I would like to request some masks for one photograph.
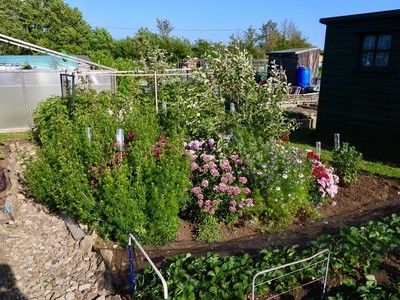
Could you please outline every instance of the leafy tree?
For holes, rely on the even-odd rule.
[[[73,54],[87,54],[89,49],[90,43],[91,27],[83,20],[81,12],[76,8],[71,8],[61,0],[0,0],[0,16],[2,20],[0,27],[0,32],[13,37],[19,39],[58,51],[64,50]],[[21,54],[32,53],[28,49],[13,47],[3,44],[0,47],[0,53],[6,54]]]
[[[281,26],[281,34],[283,38],[283,41],[282,46],[285,46],[285,48],[305,48],[313,46],[309,43],[308,43],[306,38],[302,36],[302,35],[301,31],[297,28],[293,21],[285,19],[282,23]]]
[[[272,21],[273,20],[269,20],[267,23],[263,24],[262,25],[260,29],[261,33],[259,36],[260,44],[261,47],[267,52],[269,52],[276,49],[278,45],[281,38],[280,32],[279,32],[277,23]]]
[[[157,27],[161,36],[164,37],[168,37],[171,31],[173,31],[174,27],[171,24],[169,20],[165,19],[158,19],[157,17]]]
[[[245,31],[243,40],[244,44],[244,47],[252,58],[264,58],[265,56],[261,48],[257,46],[257,42],[258,38],[256,31],[256,29],[251,26]]]
[[[159,47],[165,51],[170,54],[169,59],[170,62],[176,64],[182,59],[192,55],[191,45],[188,39],[183,38],[167,37],[163,36],[165,37],[161,37]]]
[[[102,28],[94,28],[91,32],[90,41],[89,39],[90,46],[90,50],[93,51],[103,51],[107,52],[111,55],[115,47],[115,42],[113,38],[109,32],[106,29]]]
[[[285,19],[281,24],[280,28],[278,28],[278,24],[270,20],[266,23],[262,25],[260,29],[261,33],[258,37],[260,47],[267,52],[291,48],[306,48],[312,46],[302,34],[300,30],[296,26],[293,21]]]
[[[230,43],[229,48],[234,51],[234,50],[237,46],[241,50],[246,50],[249,55],[253,58],[263,58],[264,56],[262,49],[257,45],[258,35],[257,37],[256,29],[251,26],[244,32],[243,36],[239,34],[237,35],[232,34],[230,37]]]
[[[153,33],[147,28],[140,28],[134,37],[127,37],[123,39],[116,41],[116,45],[114,53],[114,57],[118,57],[136,59],[140,59],[142,55],[151,49],[157,47],[160,43],[160,38],[157,34]]]
[[[213,52],[215,48],[218,44],[208,41],[204,39],[199,39],[194,42],[191,47],[192,53],[193,56],[197,58],[207,58],[208,55]],[[222,45],[219,47],[223,48]]]

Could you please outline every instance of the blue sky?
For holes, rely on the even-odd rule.
[[[325,36],[325,26],[319,23],[319,18],[331,17],[395,9],[400,9],[400,0],[310,0],[306,1],[282,0],[269,1],[265,0],[203,0],[199,1],[185,0],[112,0],[63,0],[71,7],[76,7],[82,12],[84,20],[94,27],[106,28],[114,38],[119,39],[134,35],[140,27],[144,27],[154,32],[158,32],[156,24],[156,18],[169,20],[174,28],[170,36],[184,37],[193,42],[199,38],[211,41],[228,43],[230,34],[243,34],[246,29],[251,26],[256,29],[260,28],[262,24],[271,20],[280,24],[285,19],[293,21],[297,27],[311,44],[323,49]]]

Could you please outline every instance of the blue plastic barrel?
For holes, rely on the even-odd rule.
[[[298,86],[302,87],[300,88],[305,88],[310,86],[311,76],[311,69],[306,67],[305,67],[302,66],[297,69],[297,80]]]

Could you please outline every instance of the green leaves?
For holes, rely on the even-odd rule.
[[[252,257],[248,255],[221,257],[217,254],[208,253],[207,255],[199,257],[193,257],[189,254],[172,257],[169,264],[163,272],[168,280],[168,284],[170,291],[169,298],[174,299],[245,299],[251,290],[252,279],[256,272],[305,258],[317,253],[320,249],[327,248],[331,249],[331,264],[329,268],[329,277],[340,283],[327,292],[326,296],[331,300],[350,299],[399,299],[400,293],[398,281],[384,286],[379,284],[375,276],[371,273],[373,265],[377,266],[381,262],[380,258],[385,251],[390,251],[396,247],[392,245],[391,240],[397,239],[394,228],[400,227],[400,217],[395,215],[385,218],[382,222],[372,221],[357,228],[353,227],[343,229],[337,237],[326,236],[321,237],[310,246],[303,249],[295,249],[291,247],[285,247],[274,251],[265,249],[260,251],[259,255]],[[257,295],[264,295],[270,292],[284,292],[324,275],[324,268],[318,268],[305,264],[295,268],[290,268],[287,272],[292,272],[296,269],[302,269],[299,273],[292,273],[288,276],[282,276],[287,273],[282,269],[274,271],[268,275],[260,276],[255,284],[260,284],[257,289]],[[138,280],[144,284],[138,285],[137,299],[154,299],[158,297],[154,293],[158,290],[159,282],[156,277],[146,277],[146,282],[140,274]],[[368,238],[373,231],[371,243],[381,245],[380,251],[366,250]],[[383,240],[378,237],[389,233],[389,240]],[[271,285],[271,279],[282,275],[276,283]],[[368,270],[362,268],[370,263]]]
[[[3,21],[1,25],[0,31],[4,34],[57,51],[65,50],[72,54],[76,55],[87,54],[89,49],[89,43],[91,32],[91,28],[88,23],[84,21],[81,13],[78,9],[70,7],[61,0],[48,0],[44,1],[32,0],[25,1],[14,0],[10,1],[0,1],[0,15]],[[9,54],[24,54],[31,53],[29,49],[12,47],[10,50],[10,46],[3,44],[0,49],[0,54],[3,52]]]
[[[355,147],[351,147],[348,143],[343,143],[342,147],[338,149],[333,150],[332,155],[332,163],[335,170],[340,179],[340,183],[345,186],[348,186],[355,183],[358,178],[358,174],[361,166],[362,154],[356,151]]]
[[[79,93],[73,111],[69,110],[67,99],[54,98],[42,102],[35,113],[35,137],[41,146],[37,151],[37,157],[29,163],[26,173],[30,192],[38,201],[42,201],[58,209],[63,209],[71,215],[95,228],[104,237],[113,239],[121,244],[125,244],[130,231],[143,243],[162,245],[173,240],[179,227],[178,213],[185,204],[187,197],[186,189],[189,184],[189,164],[184,153],[182,139],[179,134],[160,140],[162,129],[158,124],[158,119],[152,109],[137,106],[135,100],[106,93],[98,94],[90,93]],[[123,152],[114,148],[116,128],[123,128],[126,134]],[[85,134],[86,127],[91,127],[93,132],[90,145]],[[127,134],[135,131],[135,138],[128,140]],[[161,152],[155,158],[155,145],[163,144],[156,149]]]

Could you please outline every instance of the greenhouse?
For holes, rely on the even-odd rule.
[[[66,88],[76,84],[81,84],[82,77],[76,76],[81,72],[85,72],[85,88],[93,89],[97,91],[110,90],[114,87],[114,78],[110,76],[100,76],[98,72],[92,69],[98,69],[103,67],[89,61],[87,57],[72,56],[40,47],[4,35],[0,35],[0,41],[11,43],[47,54],[48,55],[12,55],[0,56],[0,132],[19,131],[23,131],[33,128],[33,123],[32,114],[39,102],[52,96],[61,96],[66,92]]]

